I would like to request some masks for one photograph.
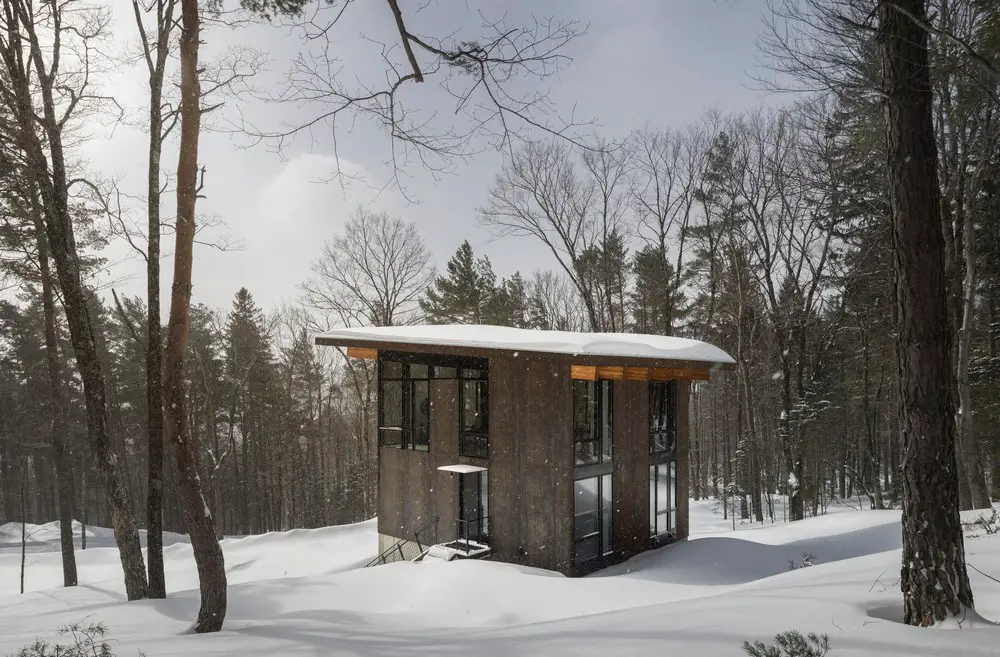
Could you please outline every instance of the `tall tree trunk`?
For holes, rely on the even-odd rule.
[[[199,576],[201,603],[194,629],[197,634],[222,630],[227,608],[227,581],[222,550],[216,534],[212,515],[203,495],[194,447],[190,439],[184,387],[184,362],[189,328],[196,202],[199,191],[198,174],[198,155],[201,111],[198,64],[200,20],[198,0],[181,0],[181,32],[180,43],[181,95],[180,108],[181,120],[179,154],[177,170],[177,213],[175,233],[174,272],[164,370],[164,389],[165,431],[172,445],[176,462],[178,490]]]
[[[74,547],[72,522],[73,518],[74,483],[66,448],[66,419],[67,399],[60,369],[56,323],[57,315],[48,255],[37,198],[33,189],[33,212],[35,216],[37,249],[42,289],[46,357],[50,387],[52,436],[55,463],[59,481],[56,487],[58,495],[58,513],[60,524],[60,541],[64,582],[65,587],[77,586],[78,581]]]
[[[148,594],[145,566],[128,490],[125,485],[121,464],[111,445],[106,397],[106,382],[93,324],[87,305],[88,292],[83,284],[73,225],[73,215],[69,203],[69,185],[62,141],[62,124],[58,118],[51,76],[36,76],[33,71],[47,71],[43,48],[36,35],[17,56],[31,58],[31,66],[24,62],[9,72],[20,77],[7,81],[18,98],[17,113],[20,147],[26,155],[28,183],[40,192],[49,251],[55,266],[74,351],[83,386],[91,453],[110,507],[112,523],[123,569],[128,600],[142,599]],[[33,79],[41,78],[37,90],[42,106],[41,126],[45,134],[45,146],[36,130],[37,112],[32,97]],[[19,6],[22,20],[27,23],[32,20],[23,6]]]
[[[965,269],[961,300],[962,314],[958,345],[958,366],[957,371],[959,410],[957,426],[960,464],[969,490],[969,507],[974,508],[988,508],[990,504],[989,493],[975,433],[972,415],[972,389],[969,373],[976,295],[976,260],[977,256],[974,219],[970,206],[963,213],[963,233]]]
[[[160,171],[163,143],[165,138],[162,96],[164,75],[169,52],[170,40],[175,24],[174,16],[175,0],[156,0],[155,41],[151,42],[146,35],[142,8],[137,0],[133,0],[132,5],[137,27],[143,34],[142,43],[147,66],[150,95],[149,110],[149,141],[147,167],[147,264],[146,374],[148,462],[147,483],[147,532],[149,592],[151,598],[166,598],[166,592],[162,550],[163,512],[163,458],[164,440],[163,433],[162,382],[163,350],[161,334],[160,273],[161,198]]]
[[[974,603],[964,559],[964,544],[959,514],[955,446],[953,376],[940,201],[927,46],[928,34],[918,23],[926,20],[925,0],[898,0],[879,5],[879,42],[882,49],[890,197],[894,229],[894,246],[899,326],[897,337],[903,442],[903,547],[901,584],[904,600],[904,623],[923,626],[961,615]]]
[[[161,101],[162,73],[161,68],[158,86],[151,77],[150,124],[150,135],[147,177],[147,313],[146,378],[148,451],[147,536],[150,598],[166,598],[166,590],[163,559],[163,483],[164,433],[162,372],[163,362],[163,348],[161,334],[160,288],[160,232],[161,228],[160,205],[160,168],[162,148],[162,105]],[[165,60],[165,43],[160,50]]]

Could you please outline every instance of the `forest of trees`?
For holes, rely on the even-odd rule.
[[[787,495],[789,520],[822,513],[833,498],[881,509],[904,504],[901,375],[897,297],[900,189],[886,182],[894,175],[892,113],[883,110],[891,59],[878,45],[895,26],[892,7],[850,0],[772,1],[759,50],[783,88],[798,92],[788,105],[727,115],[711,111],[689,126],[637,126],[628,134],[570,139],[553,129],[526,141],[505,135],[503,164],[474,216],[452,218],[487,229],[506,244],[528,239],[548,250],[552,260],[538,271],[499,273],[465,241],[439,270],[415,223],[369,208],[358,209],[326,243],[295,305],[269,311],[256,306],[250,289],[235,290],[231,309],[190,304],[191,248],[198,161],[178,161],[174,297],[167,326],[160,319],[159,296],[118,298],[93,289],[89,280],[108,240],[135,239],[95,219],[112,211],[99,183],[71,187],[61,144],[77,117],[73,91],[25,69],[48,70],[46,62],[23,60],[24,44],[39,43],[21,0],[4,0],[6,29],[23,33],[21,44],[0,36],[0,134],[0,280],[8,286],[0,302],[0,521],[69,519],[116,528],[120,540],[160,519],[166,531],[187,531],[191,499],[203,494],[212,532],[232,535],[345,523],[371,518],[375,508],[375,394],[371,366],[313,346],[310,335],[329,326],[465,323],[576,331],[636,332],[695,338],[719,345],[736,358],[736,368],[693,388],[690,479],[693,496],[717,498],[724,513],[759,522],[775,515],[774,495]],[[948,356],[961,507],[983,507],[1000,494],[1000,216],[1000,121],[994,113],[1000,84],[1000,6],[987,0],[935,0],[927,19],[912,23],[928,42],[933,133],[943,253]],[[199,130],[184,119],[184,92],[198,114],[205,97],[188,76],[182,39],[180,113],[152,117],[150,192],[160,193],[158,150],[180,116],[181,142]],[[400,27],[410,63],[423,81],[411,45],[455,66],[492,65],[492,51],[464,41],[447,51],[418,40]],[[448,146],[393,115],[404,143],[448,157]],[[161,223],[151,202],[145,258],[158,262]],[[183,3],[153,2],[155,24],[168,32]],[[144,43],[151,72],[162,71],[155,49],[173,47],[170,34]],[[300,11],[296,3],[244,3],[260,15]],[[343,100],[345,108],[386,118],[385,104],[358,108]],[[161,384],[167,399],[181,389],[184,404],[159,404]],[[494,108],[525,120],[529,105]],[[149,264],[149,291],[159,290],[158,265]],[[164,435],[173,441],[178,458],[163,458]],[[33,19],[48,26],[62,5],[44,3],[53,14]],[[38,95],[38,112],[24,112],[24,99]]]

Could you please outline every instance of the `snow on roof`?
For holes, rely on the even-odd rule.
[[[318,344],[387,343],[405,345],[429,345],[460,348],[471,348],[550,353],[577,356],[597,356],[646,359],[681,360],[726,364],[735,363],[734,359],[718,347],[704,342],[685,338],[623,333],[591,333],[535,330],[483,325],[417,325],[411,326],[349,328],[336,329],[315,336]]]

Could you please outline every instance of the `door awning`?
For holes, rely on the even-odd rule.
[[[463,474],[467,474],[486,471],[487,468],[479,466],[463,464],[455,464],[451,465],[438,466],[438,470]]]

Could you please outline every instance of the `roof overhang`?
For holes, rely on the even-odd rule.
[[[373,358],[380,351],[423,353],[442,356],[487,358],[498,357],[537,359],[565,363],[569,365],[674,368],[689,368],[712,372],[735,369],[735,362],[728,354],[714,346],[692,340],[631,334],[575,334],[553,331],[529,331],[504,327],[474,326],[451,327],[438,326],[434,327],[389,327],[369,329],[337,329],[315,336],[315,345],[347,348],[349,356]],[[682,345],[677,349],[646,348],[643,353],[633,353],[628,346],[614,345],[615,341],[635,341],[640,351],[645,346],[642,341],[658,341]],[[498,330],[507,333],[505,342],[479,337],[495,335]],[[619,353],[599,353],[604,345],[620,349]],[[567,338],[584,342],[578,350],[566,342]],[[415,335],[414,330],[425,329]],[[426,329],[438,329],[434,333]]]

